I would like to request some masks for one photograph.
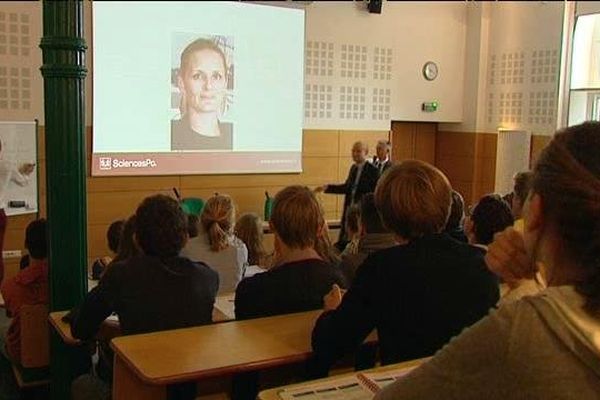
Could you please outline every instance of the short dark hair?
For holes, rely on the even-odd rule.
[[[148,255],[163,257],[175,256],[179,254],[185,243],[187,236],[188,221],[178,202],[169,196],[159,194],[145,198],[136,210],[135,219],[135,230],[138,243],[144,253]]]
[[[119,248],[119,243],[122,233],[125,222],[124,220],[117,220],[112,223],[109,227],[107,231],[107,241],[109,249],[114,253],[117,253]]]
[[[452,201],[450,210],[450,214],[446,226],[446,231],[454,231],[460,228],[464,218],[464,202],[463,198],[461,194],[455,190],[452,190]]]
[[[361,200],[361,224],[367,233],[386,233],[390,231],[385,228],[380,215],[375,205],[375,198],[373,193],[368,193],[363,196]]]
[[[25,237],[25,246],[29,253],[31,258],[38,259],[43,259],[47,258],[47,252],[48,244],[47,221],[42,218],[31,222],[26,228]]]
[[[495,234],[502,231],[513,224],[514,222],[510,207],[498,194],[490,194],[482,197],[472,211],[471,219],[476,240],[478,244],[488,245],[492,242]]]

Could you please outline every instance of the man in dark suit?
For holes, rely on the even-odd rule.
[[[393,165],[393,164],[390,158],[390,147],[391,147],[389,142],[385,140],[379,140],[376,147],[376,156],[373,157],[373,164],[378,170],[380,176],[390,167]]]
[[[348,240],[345,230],[345,221],[348,208],[354,204],[358,204],[364,194],[373,192],[376,186],[379,175],[378,169],[367,161],[368,148],[366,144],[360,141],[355,143],[352,148],[352,156],[354,163],[351,168],[347,180],[342,184],[331,184],[325,185],[316,189],[317,192],[322,192],[333,194],[343,194],[345,195],[343,212],[339,237],[336,246],[341,250],[344,248]]]

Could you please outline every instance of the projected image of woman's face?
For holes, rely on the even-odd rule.
[[[204,49],[195,52],[189,57],[188,61],[184,67],[180,79],[180,88],[186,98],[186,103],[189,111],[199,113],[215,113],[219,110],[223,103],[227,84],[225,63],[220,53],[210,49]]]

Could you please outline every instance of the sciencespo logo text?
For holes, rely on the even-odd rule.
[[[120,159],[108,157],[101,157],[99,160],[99,170],[108,170],[122,168],[153,168],[157,167],[157,163],[155,160],[148,158],[144,160],[132,160]]]

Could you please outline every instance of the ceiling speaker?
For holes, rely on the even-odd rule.
[[[369,0],[368,3],[368,7],[369,13],[381,14],[382,8],[382,4],[383,0]]]

